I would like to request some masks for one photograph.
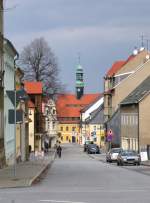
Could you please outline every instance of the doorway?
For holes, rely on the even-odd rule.
[[[76,141],[76,140],[75,136],[72,136],[72,143],[75,143]]]

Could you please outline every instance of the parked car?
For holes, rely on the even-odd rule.
[[[117,163],[118,167],[120,165],[129,164],[140,165],[141,161],[140,155],[136,152],[131,150],[125,150],[121,151],[118,155],[117,159]]]
[[[84,152],[88,151],[87,150],[88,144],[93,144],[93,142],[89,140],[86,140],[84,144]]]
[[[93,154],[94,153],[95,154],[99,154],[100,152],[99,146],[95,144],[88,144],[87,149],[87,153],[89,154]]]
[[[108,153],[106,155],[106,162],[110,162],[110,163],[114,161],[117,161],[117,157],[118,155],[122,150],[122,148],[113,148],[111,149],[110,149]]]

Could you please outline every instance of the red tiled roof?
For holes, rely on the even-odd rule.
[[[82,96],[80,100],[79,101],[76,97],[76,95],[71,94],[67,94],[59,95],[57,99],[56,104],[57,113],[58,117],[80,117],[80,110],[84,108],[86,106],[95,101],[100,95],[99,93],[97,94],[86,94]]]
[[[116,61],[108,71],[106,75],[109,76],[113,76],[117,71],[121,69],[121,68],[125,63],[125,61]]]
[[[28,102],[28,107],[30,108],[34,108],[35,107],[34,103],[30,100]]]
[[[106,75],[108,76],[112,76],[118,72],[116,71],[118,71],[126,64],[134,58],[135,58],[136,55],[133,55],[133,54],[129,56],[126,61],[121,60],[123,61],[116,61],[108,71]]]
[[[27,93],[30,94],[42,94],[42,82],[24,82],[24,86]]]

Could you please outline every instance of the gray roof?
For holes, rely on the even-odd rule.
[[[85,112],[87,110],[100,99],[104,96],[103,95],[101,92],[100,94],[93,102],[88,105],[86,105],[82,110],[81,108],[81,112]]]
[[[87,120],[87,123],[94,124],[99,124],[103,123],[104,119],[103,118],[103,105],[101,105],[101,106],[91,113],[91,118],[90,116]]]
[[[148,77],[135,89],[120,103],[121,105],[134,104],[139,103],[146,95],[150,93],[150,76]]]

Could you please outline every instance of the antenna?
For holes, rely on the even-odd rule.
[[[146,39],[147,51],[149,50],[149,39]]]
[[[3,4],[1,9],[0,7],[0,12],[6,12],[16,9],[19,4],[15,4],[10,7],[5,7],[5,4],[3,7]],[[6,2],[5,1],[5,3],[6,3]]]
[[[78,61],[79,65],[81,61],[81,55],[79,51],[78,53]]]
[[[150,56],[149,55],[149,42],[150,40],[148,39],[146,39],[147,51],[146,59],[149,60]]]
[[[143,33],[140,37],[141,39],[141,47],[144,47],[144,37],[145,37]]]

